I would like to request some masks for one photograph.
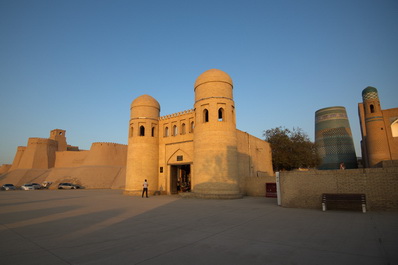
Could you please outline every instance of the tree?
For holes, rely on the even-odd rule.
[[[317,152],[315,143],[311,142],[307,134],[300,128],[293,128],[292,131],[283,127],[279,127],[264,131],[265,140],[270,143],[272,152],[272,162],[274,171],[291,170],[301,168],[312,168],[318,166],[321,161]]]

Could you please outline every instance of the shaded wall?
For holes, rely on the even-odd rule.
[[[270,145],[269,143],[240,130],[237,130],[237,139],[238,161],[238,167],[239,187],[242,194],[252,196],[265,196],[265,183],[270,182],[275,183],[275,178],[272,166],[272,155]]]
[[[398,167],[386,167],[382,168],[353,169],[349,170],[316,170],[304,172],[294,171],[280,173],[281,201],[283,207],[308,208],[321,209],[321,199],[322,193],[362,193],[366,194],[367,200],[367,206],[369,210],[398,210]]]
[[[271,175],[266,175],[268,176],[263,176],[248,178],[245,179],[244,183],[245,195],[249,196],[260,197],[265,197],[266,193],[266,183],[276,183],[276,179],[275,176]]]

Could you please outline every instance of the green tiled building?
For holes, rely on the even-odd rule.
[[[337,106],[319,109],[315,114],[315,142],[317,145],[318,152],[322,160],[322,162],[318,169],[339,169],[341,163],[344,163],[346,169],[358,168],[357,161],[351,130],[345,107]]]

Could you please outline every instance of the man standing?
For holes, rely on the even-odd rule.
[[[146,198],[148,198],[148,183],[146,179],[145,180],[143,184],[142,199],[144,195],[144,193],[146,194]]]

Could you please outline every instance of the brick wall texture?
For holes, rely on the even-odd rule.
[[[317,170],[302,172],[298,171],[280,172],[281,203],[283,207],[308,208],[321,209],[321,199],[322,193],[362,193],[366,194],[367,204],[367,209],[375,211],[383,211],[387,210],[398,211],[398,167],[387,167],[383,168],[371,168],[343,170]]]

